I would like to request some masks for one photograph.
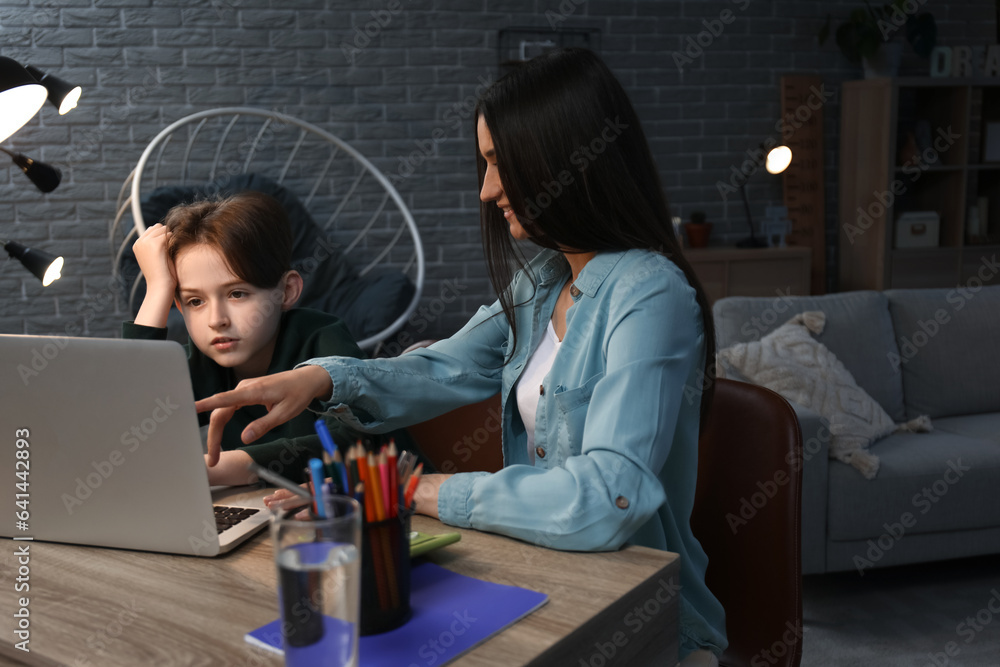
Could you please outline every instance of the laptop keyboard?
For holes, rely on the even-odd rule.
[[[259,509],[234,507],[218,505],[214,505],[215,519],[218,532],[221,534],[226,530],[234,526],[259,512]]]

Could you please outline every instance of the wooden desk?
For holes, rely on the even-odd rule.
[[[248,667],[282,666],[281,658],[248,645],[243,634],[277,618],[276,573],[267,531],[228,555],[211,559],[33,542],[30,548],[30,654],[14,649],[12,613],[17,607],[14,586],[18,565],[12,553],[20,543],[4,540],[0,609],[6,618],[0,656],[35,665],[107,666],[240,665]],[[459,573],[504,584],[518,585],[548,594],[550,599],[543,607],[450,664],[462,667],[528,665],[674,665],[677,659],[677,589],[679,566],[678,555],[635,546],[611,553],[567,553],[541,548],[496,535],[461,529],[462,541],[430,555],[432,560]],[[425,517],[414,517],[413,528],[430,534],[457,530]],[[415,656],[414,665],[428,665],[426,658]]]

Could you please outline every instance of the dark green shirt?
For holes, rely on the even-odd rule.
[[[243,445],[240,435],[251,422],[264,416],[268,412],[263,405],[240,407],[223,431],[222,450],[243,449],[258,464],[296,482],[306,481],[303,472],[310,458],[322,456],[322,446],[314,429],[316,414],[307,410],[285,423],[274,428],[252,444]],[[361,358],[365,356],[339,318],[320,311],[309,309],[293,309],[283,313],[273,355],[267,371],[268,375],[293,369],[297,364],[316,357],[343,356]],[[186,347],[195,400],[235,388],[237,383],[232,370],[221,366],[205,355],[189,341]],[[166,340],[167,329],[137,325],[133,322],[124,322],[122,329],[122,338]],[[346,448],[358,435],[335,419],[328,419],[327,424],[335,441]],[[208,424],[210,413],[201,413],[198,418],[201,426]]]

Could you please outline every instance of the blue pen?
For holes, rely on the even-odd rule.
[[[316,420],[314,427],[320,439],[322,445],[327,452],[332,457],[337,453],[337,448],[324,420],[321,418]]]
[[[323,493],[324,486],[323,475],[323,464],[321,460],[316,458],[311,458],[309,464],[313,486],[315,506],[315,512],[319,518],[324,519],[328,517],[327,504],[324,500]]]

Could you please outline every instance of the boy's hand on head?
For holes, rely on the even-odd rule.
[[[271,430],[302,413],[314,399],[329,397],[332,391],[332,382],[326,370],[319,366],[309,365],[288,371],[241,381],[235,389],[197,401],[195,409],[199,412],[212,411],[209,427],[207,460],[211,466],[219,459],[222,435],[225,426],[238,408],[248,405],[264,405],[268,411],[267,415],[249,424],[242,434],[241,439],[244,444],[249,444]]]
[[[133,245],[133,250],[146,282],[146,294],[135,319],[136,324],[161,328],[166,327],[170,309],[177,286],[175,270],[167,252],[167,245],[170,234],[162,223],[148,227]]]
[[[146,229],[133,245],[133,251],[147,283],[147,289],[154,287],[160,288],[168,286],[171,297],[176,287],[176,278],[174,268],[167,251],[167,244],[171,234],[164,225],[158,223]]]

